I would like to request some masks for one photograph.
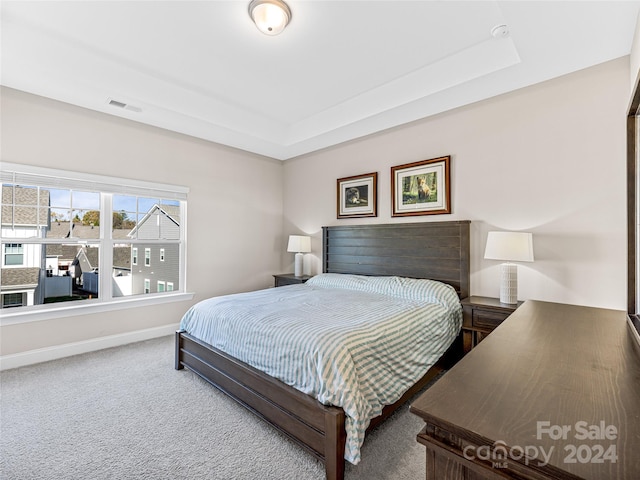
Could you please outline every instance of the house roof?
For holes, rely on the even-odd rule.
[[[138,229],[140,227],[151,218],[154,212],[158,211],[165,216],[170,220],[177,226],[181,225],[180,224],[179,219],[180,207],[175,205],[155,204],[149,210],[145,215],[131,231],[126,235],[129,237],[133,237]]]
[[[91,247],[81,247],[76,255],[77,261],[83,271],[90,271],[95,268],[99,268],[99,249]],[[115,246],[113,254],[113,268],[130,269],[131,267],[131,246]]]
[[[99,226],[84,225],[80,223],[73,223],[73,237],[81,239],[99,239]],[[50,229],[47,233],[47,238],[69,238],[71,225],[69,221],[53,221]],[[128,231],[120,229],[114,229],[112,232],[112,238],[117,239],[126,239]]]
[[[40,268],[27,267],[25,268],[2,268],[0,274],[2,287],[30,287],[32,288],[37,286],[40,272]]]
[[[45,189],[7,185],[2,185],[2,198],[1,219],[2,225],[6,225],[36,227],[49,227],[49,219],[50,192]]]
[[[118,268],[131,269],[131,247],[114,247],[113,260],[113,267]]]
[[[46,256],[57,256],[60,261],[68,261],[72,260],[76,257],[77,253],[81,246],[77,245],[66,245],[50,244],[46,246]]]

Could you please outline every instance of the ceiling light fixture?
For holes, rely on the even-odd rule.
[[[287,4],[280,0],[252,0],[249,5],[249,14],[259,30],[267,35],[277,35],[282,32],[289,22],[291,18],[291,12]]]

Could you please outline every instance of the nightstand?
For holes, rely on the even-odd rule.
[[[463,340],[463,348],[465,355],[499,325],[520,306],[523,302],[513,305],[500,303],[499,299],[488,297],[472,296],[466,298],[461,301],[463,308],[463,324],[462,328]]]
[[[312,277],[311,275],[296,276],[292,273],[288,273],[284,274],[279,274],[273,275],[275,282],[275,287],[279,287],[287,285],[302,284]]]

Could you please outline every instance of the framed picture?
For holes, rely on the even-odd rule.
[[[337,218],[369,217],[373,217],[377,216],[377,173],[370,173],[362,175],[337,179]]]
[[[450,156],[437,158],[391,167],[392,217],[451,213],[450,188]]]

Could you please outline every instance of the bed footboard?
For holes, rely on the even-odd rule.
[[[179,330],[176,334],[175,369],[182,369],[186,367],[241,404],[246,408],[275,427],[324,463],[327,480],[342,480],[344,476],[344,454],[346,435],[344,426],[345,415],[342,409],[325,405],[285,384],[201,341]]]

